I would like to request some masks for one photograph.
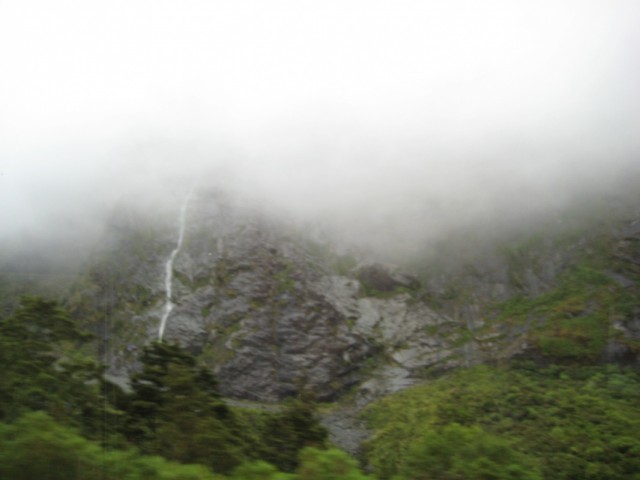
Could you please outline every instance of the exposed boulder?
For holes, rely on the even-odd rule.
[[[398,271],[397,266],[375,262],[367,262],[357,266],[354,272],[356,276],[366,287],[379,292],[393,292],[401,288],[412,290],[416,290],[420,287],[420,283],[418,279],[413,276]]]

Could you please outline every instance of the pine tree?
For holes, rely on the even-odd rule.
[[[132,378],[132,393],[128,406],[129,421],[127,427],[127,437],[146,452],[183,462],[200,463],[211,466],[215,471],[226,472],[240,463],[244,457],[243,443],[232,414],[217,392],[215,377],[207,370],[197,365],[194,358],[177,345],[155,343],[145,349],[141,358],[143,370]]]
[[[0,371],[0,420],[12,421],[25,412],[33,410],[42,410],[51,414],[56,420],[80,427],[87,433],[97,427],[96,423],[102,415],[99,389],[103,370],[98,364],[82,353],[81,345],[90,338],[78,329],[67,313],[56,302],[36,297],[24,297],[16,312],[10,317],[0,320],[0,363],[4,366]]]
[[[266,446],[263,458],[285,472],[293,472],[298,465],[298,456],[300,451],[306,447],[323,447],[326,442],[328,435],[327,431],[318,421],[316,417],[316,405],[309,394],[303,393],[300,397],[291,401],[285,409],[267,422],[265,436]]]

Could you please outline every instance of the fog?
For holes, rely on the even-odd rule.
[[[619,189],[618,181],[638,175],[640,144],[640,4],[633,0],[541,0],[322,1],[72,0],[58,1],[0,0],[0,241],[53,240],[66,246],[97,236],[105,217],[120,198],[150,198],[196,179],[201,184],[221,185],[308,220],[322,222],[354,241],[380,248],[392,244],[415,248],[465,225],[518,222],[560,207],[586,193]]]

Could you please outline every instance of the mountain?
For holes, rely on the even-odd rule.
[[[396,451],[406,451],[413,436],[451,422],[470,428],[476,424],[518,446],[523,441],[534,458],[547,440],[543,422],[564,420],[568,431],[592,428],[578,421],[574,403],[587,401],[586,417],[606,418],[591,445],[612,443],[606,439],[636,431],[632,420],[640,349],[640,193],[632,186],[615,192],[590,192],[541,215],[490,221],[485,218],[442,235],[441,241],[415,246],[403,255],[381,251],[366,252],[316,223],[289,216],[269,205],[217,188],[193,188],[178,185],[158,198],[127,198],[114,208],[101,239],[86,256],[87,244],[79,237],[73,253],[67,244],[64,256],[40,246],[30,253],[31,243],[0,251],[0,293],[2,316],[7,319],[23,293],[56,297],[82,329],[93,332],[94,342],[76,344],[107,366],[107,378],[128,389],[132,375],[141,371],[143,348],[158,339],[182,345],[215,373],[220,392],[232,406],[278,412],[280,400],[301,395],[329,403],[320,412],[334,444],[362,458],[385,476],[396,474]],[[556,430],[557,465],[574,462],[562,460],[575,442]],[[617,444],[602,463],[614,465],[631,447]],[[528,418],[530,432],[522,435],[518,429],[522,418]],[[447,434],[481,435],[476,430],[457,431],[455,425]],[[512,396],[496,401],[507,384]],[[590,463],[589,446],[578,461]],[[549,384],[557,391],[549,397]]]
[[[611,362],[640,366],[640,203],[635,192],[610,198],[593,198],[506,232],[463,230],[400,266],[365,256],[317,228],[272,212],[267,207],[213,188],[181,192],[162,208],[125,203],[114,211],[102,240],[65,302],[70,311],[98,336],[97,349],[112,378],[123,384],[139,366],[136,361],[144,345],[159,337],[167,306],[167,263],[170,259],[171,310],[162,333],[163,339],[183,345],[216,372],[222,394],[230,397],[271,403],[310,389],[319,400],[332,401],[354,391],[360,405],[455,368],[508,362],[512,358],[528,358],[540,363],[593,364]]]

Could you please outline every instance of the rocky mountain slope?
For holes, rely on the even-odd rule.
[[[405,273],[398,267],[356,255],[312,228],[278,217],[259,207],[215,189],[198,189],[190,196],[185,214],[184,240],[173,264],[172,297],[173,309],[167,320],[164,340],[179,342],[213,368],[225,396],[272,403],[307,388],[321,400],[334,400],[353,390],[360,404],[451,369],[483,363],[503,362],[519,355],[543,362],[593,362],[614,361],[639,365],[640,335],[640,206],[634,198],[623,207],[579,215],[560,221],[556,218],[489,243],[466,233],[449,239],[434,256],[412,261],[413,274]],[[67,300],[68,307],[99,337],[99,353],[108,365],[111,377],[125,383],[129,374],[137,369],[136,360],[142,346],[156,338],[165,307],[165,265],[177,241],[179,210],[186,192],[164,212],[151,215],[143,208],[120,208],[114,214],[106,235],[83,277]]]

